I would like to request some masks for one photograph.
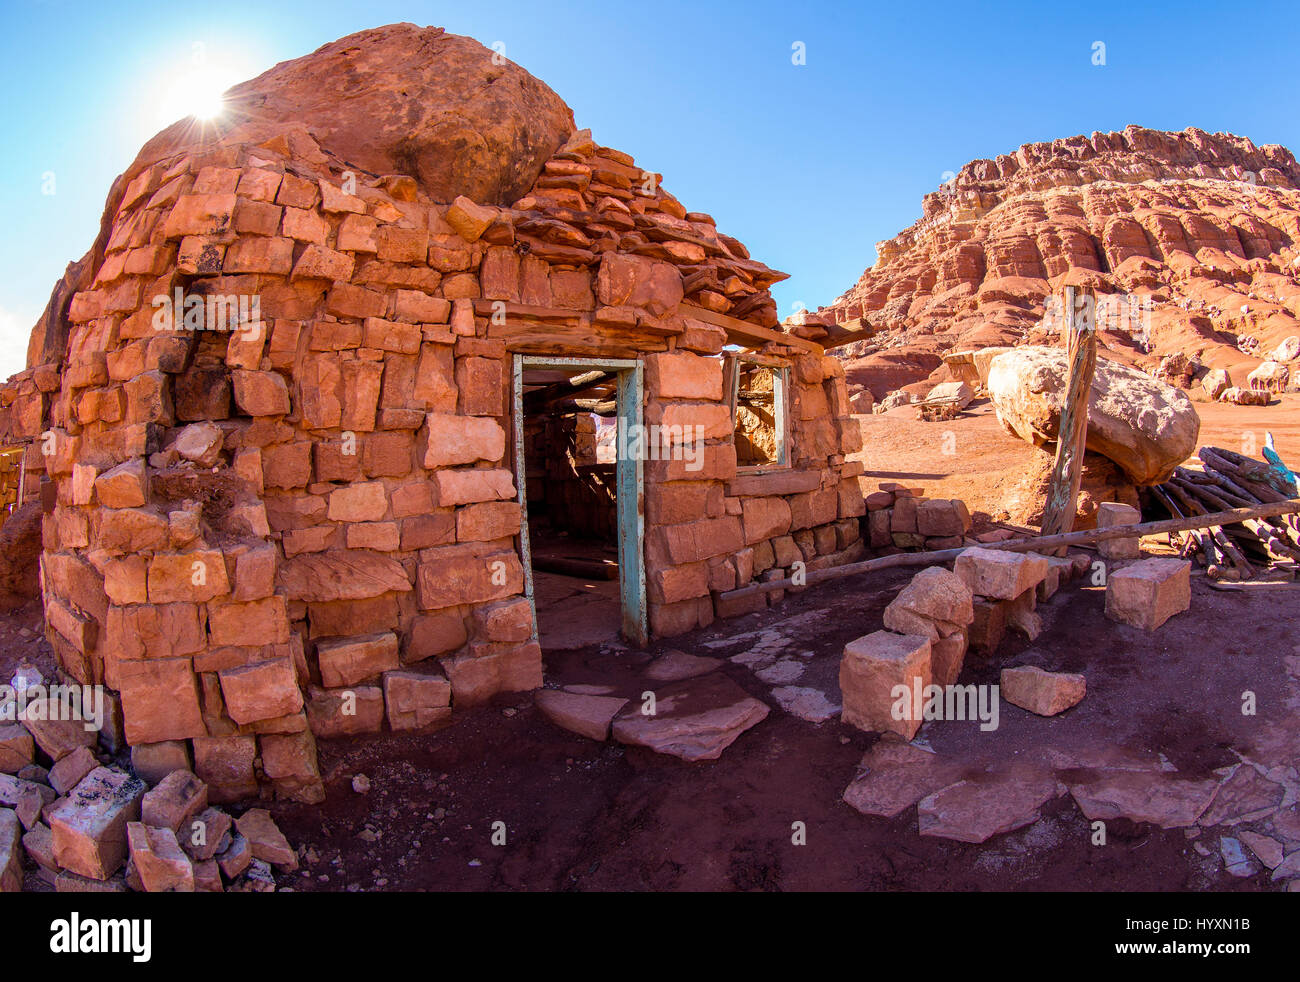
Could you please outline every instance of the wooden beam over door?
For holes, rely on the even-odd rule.
[[[677,308],[678,314],[708,323],[726,330],[729,341],[748,347],[757,347],[773,342],[801,349],[819,355],[824,353],[823,347],[815,342],[786,333],[762,327],[740,319],[682,301]]]

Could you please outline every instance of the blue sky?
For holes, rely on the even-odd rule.
[[[108,187],[146,139],[182,114],[178,90],[193,73],[198,43],[208,72],[239,81],[354,31],[398,21],[437,25],[505,48],[506,55],[554,87],[599,141],[632,154],[690,209],[713,213],[721,229],[745,241],[755,257],[793,275],[774,289],[782,313],[831,302],[874,260],[874,242],[895,234],[920,217],[920,197],[969,160],[1011,151],[1021,144],[1137,124],[1155,128],[1225,130],[1300,150],[1293,72],[1298,36],[1294,3],[1262,1],[1243,7],[1194,2],[1063,4],[1046,2],[1000,3],[674,2],[641,3],[462,0],[456,3],[233,0],[211,5],[3,0],[0,76],[6,97],[0,109],[6,151],[0,158],[0,378],[22,368],[28,332],[67,262],[80,257],[94,240]],[[1091,64],[1095,41],[1106,44],[1106,65]],[[794,42],[803,42],[807,64],[791,64]]]

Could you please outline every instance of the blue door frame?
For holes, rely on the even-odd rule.
[[[617,421],[616,495],[620,597],[622,632],[627,640],[639,646],[648,643],[648,634],[644,564],[644,453],[626,454],[626,448],[644,446],[644,440],[631,438],[629,432],[642,433],[643,393],[643,366],[639,360],[516,355],[513,364],[513,432],[516,481],[521,512],[520,542],[524,568],[525,590],[532,611],[535,639],[537,622],[527,512],[526,469],[523,424],[523,373],[526,368],[600,370],[617,374]]]

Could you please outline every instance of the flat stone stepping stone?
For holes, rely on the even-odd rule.
[[[961,767],[954,762],[912,744],[882,738],[864,755],[859,765],[859,772],[843,793],[843,800],[862,814],[893,818],[928,795],[952,784],[960,777]]]
[[[1237,836],[1265,866],[1271,870],[1280,865],[1284,857],[1283,845],[1275,839],[1252,831],[1241,831]]]
[[[781,708],[790,714],[810,722],[819,723],[838,715],[842,707],[828,698],[825,693],[810,687],[780,686],[772,689],[772,694]]]
[[[535,694],[535,705],[546,718],[561,728],[593,740],[603,741],[609,738],[612,719],[628,702],[627,698],[575,693],[570,691],[542,689]]]
[[[572,684],[562,686],[563,691],[583,695],[612,695],[615,691],[612,686],[600,684]]]
[[[755,676],[761,681],[774,685],[790,683],[802,676],[806,666],[797,659],[783,658],[764,668],[755,672]]]
[[[1083,814],[1090,820],[1107,820],[1121,818],[1158,825],[1163,828],[1183,828],[1193,826],[1210,803],[1219,784],[1215,779],[1187,779],[1156,772],[1113,771],[1104,773],[1092,780],[1070,784],[1070,791]]]
[[[723,659],[693,655],[677,650],[670,650],[652,662],[643,673],[646,678],[654,681],[671,682],[700,676],[720,668],[724,663]]]
[[[1218,787],[1213,800],[1199,820],[1199,824],[1206,827],[1217,825],[1234,825],[1244,821],[1253,821],[1272,813],[1280,806],[1285,795],[1285,788],[1261,775],[1255,768],[1243,763],[1239,765]]]
[[[614,718],[612,729],[614,738],[625,744],[640,746],[689,761],[717,759],[741,734],[766,718],[771,709],[764,703],[751,697],[725,675],[714,674],[698,678],[671,683],[655,689],[654,715],[645,714],[643,700],[633,701]]]
[[[969,843],[981,843],[992,837],[1032,824],[1040,818],[1040,806],[1060,794],[1061,786],[1049,773],[1041,771],[1009,771],[983,778],[959,781],[929,795],[918,803],[918,830],[921,835],[946,838]]]

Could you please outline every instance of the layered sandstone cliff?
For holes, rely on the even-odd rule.
[[[810,316],[803,332],[814,337],[827,322],[864,332],[863,339],[841,347],[851,385],[868,386],[876,397],[937,372],[944,352],[1027,342],[1045,316],[1045,301],[1068,283],[1089,286],[1108,299],[1100,319],[1106,356],[1150,369],[1164,353],[1182,352],[1209,368],[1227,368],[1242,379],[1290,337],[1300,334],[1300,250],[1300,168],[1290,150],[1274,145],[1258,147],[1247,138],[1193,129],[1174,134],[1130,126],[1123,131],[1024,145],[1014,153],[967,164],[950,183],[923,199],[923,218],[902,233],[877,245],[878,261],[836,302]]]

